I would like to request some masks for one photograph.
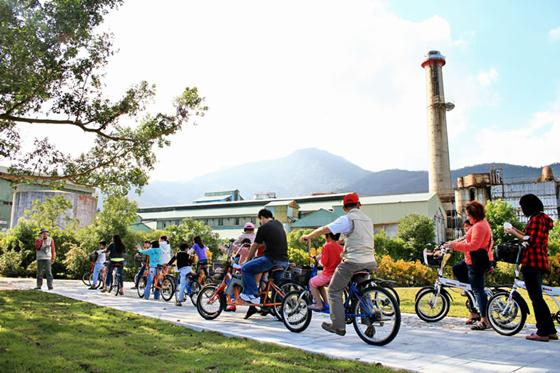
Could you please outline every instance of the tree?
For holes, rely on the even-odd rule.
[[[553,256],[559,253],[560,253],[560,220],[557,220],[554,225],[554,228],[550,231],[549,236],[549,246],[548,255]]]
[[[299,240],[303,235],[311,233],[314,229],[297,229],[299,230],[294,230],[288,233],[287,238],[288,243],[288,247],[301,250],[308,251],[308,247],[306,243],[301,243]],[[311,239],[311,249],[316,251],[325,245],[326,240],[323,236]]]
[[[401,255],[402,259],[409,260],[413,260],[420,259],[423,249],[428,248],[433,246],[435,241],[435,227],[433,221],[427,217],[414,214],[410,214],[401,220],[398,226],[397,235],[398,239],[402,240],[404,252]]]
[[[179,225],[174,225],[166,227],[164,231],[168,238],[173,249],[177,249],[180,243],[184,242],[192,246],[195,235],[196,236],[200,236],[204,244],[210,249],[214,256],[219,255],[220,240],[218,234],[214,233],[213,232],[211,227],[203,222],[187,218],[182,221]]]
[[[155,164],[154,148],[168,146],[172,135],[176,133],[195,116],[203,116],[207,109],[196,88],[186,88],[174,103],[175,111],[171,114],[162,113],[148,114],[145,105],[155,96],[155,87],[144,81],[130,88],[116,101],[109,100],[104,93],[103,71],[114,52],[111,35],[97,30],[107,13],[121,5],[122,0],[52,0],[48,1],[26,0],[5,0],[0,3],[0,113],[0,156],[11,163],[8,174],[2,176],[15,183],[26,182],[59,183],[70,182],[99,188],[110,193],[126,194],[131,187],[142,188],[148,181],[148,173]],[[33,149],[24,152],[20,131],[23,126],[57,126],[80,130],[82,135],[78,141],[94,142],[90,149],[78,156],[73,156],[59,149],[47,139],[35,139]]]
[[[503,227],[504,223],[508,222],[518,229],[523,229],[523,223],[521,223],[514,208],[503,200],[497,200],[493,201],[489,201],[485,206],[486,214],[486,218],[491,227],[495,246],[505,242],[511,242],[515,237],[505,234]]]
[[[400,239],[397,238],[393,239],[387,236],[386,232],[383,229],[382,231],[374,235],[374,244],[376,257],[380,258],[384,256],[389,256],[394,259],[404,259],[403,256],[408,257],[408,251],[404,247],[404,242]]]

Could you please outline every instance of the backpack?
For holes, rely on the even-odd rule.
[[[92,252],[89,256],[91,262],[96,262],[98,258],[98,253],[99,252],[96,251]]]

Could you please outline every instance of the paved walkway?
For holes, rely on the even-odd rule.
[[[324,332],[320,327],[320,323],[328,319],[327,315],[315,314],[309,328],[301,334],[291,333],[284,328],[283,324],[270,317],[254,316],[249,320],[243,320],[245,309],[241,308],[237,313],[223,313],[217,320],[207,321],[201,318],[188,300],[181,308],[171,303],[140,300],[134,290],[125,290],[125,297],[102,294],[97,291],[88,291],[81,282],[56,280],[54,293],[80,300],[171,322],[199,331],[210,330],[229,336],[241,337],[288,346],[333,357],[381,364],[390,367],[423,372],[549,372],[560,371],[560,342],[541,343],[525,341],[526,330],[513,337],[503,337],[492,331],[474,332],[462,324],[462,319],[448,318],[436,324],[425,324],[414,315],[404,314],[403,321],[399,334],[391,344],[383,347],[370,346],[361,341],[350,325],[346,337],[341,337]],[[34,285],[33,279],[12,279],[0,278],[0,289],[31,289]],[[125,289],[130,288],[131,284],[126,284]]]

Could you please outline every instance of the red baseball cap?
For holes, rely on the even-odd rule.
[[[360,202],[358,194],[354,193],[350,193],[346,195],[345,195],[343,200],[343,204],[346,205],[356,204]]]

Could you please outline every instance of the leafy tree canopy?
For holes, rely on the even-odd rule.
[[[486,218],[491,227],[495,244],[496,245],[506,242],[512,241],[515,237],[505,234],[503,226],[504,222],[508,222],[519,229],[523,229],[523,224],[519,219],[515,208],[502,200],[496,200],[494,201],[490,201],[485,205],[486,214]]]
[[[97,30],[106,14],[120,5],[122,0],[2,0],[0,4],[0,158],[11,164],[8,174],[2,176],[14,182],[73,183],[98,187],[106,192],[126,194],[131,187],[141,188],[148,182],[148,173],[155,164],[154,148],[169,146],[171,137],[195,116],[204,114],[207,109],[196,88],[186,88],[175,101],[173,113],[147,113],[146,104],[155,96],[155,87],[143,81],[131,87],[117,100],[109,100],[104,93],[104,69],[114,52],[111,35]],[[78,156],[73,156],[50,142],[48,138],[35,139],[32,150],[24,150],[20,131],[25,126],[50,126],[78,129],[82,134],[76,141],[93,140],[93,145]]]
[[[403,218],[398,225],[397,236],[403,243],[403,248],[404,252],[400,256],[406,260],[411,260],[420,259],[423,249],[431,247],[434,245],[435,237],[435,227],[433,221],[428,217],[415,214],[410,214]]]

